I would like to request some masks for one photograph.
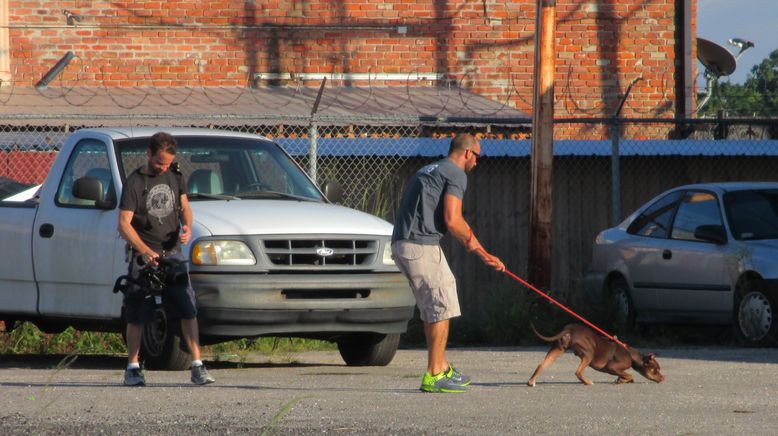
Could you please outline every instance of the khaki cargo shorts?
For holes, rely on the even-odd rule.
[[[458,298],[455,278],[439,245],[424,245],[406,241],[397,241],[392,244],[392,256],[398,267],[408,280],[413,291],[422,321],[432,323],[456,317],[461,315]]]

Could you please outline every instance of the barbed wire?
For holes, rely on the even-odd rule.
[[[202,95],[210,104],[220,107],[229,107],[248,95],[258,104],[270,111],[277,111],[297,101],[314,98],[305,94],[305,79],[293,76],[280,87],[288,92],[288,97],[279,104],[272,104],[278,100],[260,100],[260,93],[254,92],[257,79],[248,72],[242,81],[244,86],[230,87],[230,94],[223,91],[228,88],[206,86],[201,75],[197,75],[198,86],[175,87],[176,92],[171,92],[169,87],[118,87],[108,86],[107,64],[99,64],[94,79],[100,83],[99,87],[79,85],[88,81],[85,69],[91,65],[78,55],[73,55],[79,68],[69,71],[76,79],[67,80],[61,75],[55,79],[60,86],[37,90],[40,96],[50,99],[61,99],[71,107],[87,106],[99,93],[94,88],[101,88],[116,107],[130,111],[139,107],[154,94],[171,106],[179,106],[190,104],[195,95]],[[384,88],[377,82],[386,82],[375,78],[372,71],[368,71],[364,98],[354,98],[361,94],[349,93],[351,80],[338,79],[340,73],[331,73],[329,85],[326,89],[329,98],[323,102],[323,109],[335,107],[346,111],[359,112],[370,102],[388,112],[410,107],[420,114],[437,116],[457,104],[470,113],[482,116],[497,116],[503,112],[515,111],[515,106],[531,107],[532,90],[517,86],[514,74],[508,74],[502,95],[493,97],[492,101],[498,104],[498,108],[487,108],[475,106],[470,102],[476,94],[468,93],[465,84],[473,77],[474,67],[458,72],[437,73],[437,77],[451,77],[450,81],[437,79],[438,101],[431,103],[428,97],[425,101],[433,106],[423,110],[413,92],[420,78],[428,75],[417,69],[408,73],[404,82],[405,99],[387,104],[376,97],[375,88]],[[596,103],[588,108],[582,101],[591,101],[591,96],[577,96],[576,89],[572,82],[574,73],[570,64],[563,85],[555,97],[555,102],[568,114],[574,116],[600,114],[607,110],[607,99],[598,98]],[[660,86],[655,89],[661,92],[660,98],[651,100],[652,104],[630,104],[634,98],[626,103],[635,114],[656,114],[661,107],[667,105],[670,86]],[[12,99],[16,90],[17,80],[8,80],[0,83],[0,105],[7,105]],[[621,92],[617,85],[604,89],[601,95],[611,95],[617,100]],[[670,79],[671,73],[665,72],[659,82],[666,84]],[[13,64],[14,78],[19,67]],[[145,65],[148,75],[152,74],[149,65]],[[118,90],[123,90],[120,98],[117,94]]]

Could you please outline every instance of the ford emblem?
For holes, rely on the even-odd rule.
[[[331,248],[324,247],[320,247],[316,249],[316,253],[320,256],[325,257],[330,256],[334,254],[334,250]]]

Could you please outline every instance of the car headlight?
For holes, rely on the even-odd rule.
[[[215,266],[218,265],[256,265],[256,259],[247,245],[241,241],[225,240],[217,241],[202,241],[195,244],[192,250],[192,264],[197,265]]]
[[[384,243],[383,257],[382,261],[384,265],[395,265],[395,263],[392,258],[391,242],[388,241]]]

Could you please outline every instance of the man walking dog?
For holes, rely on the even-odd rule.
[[[419,309],[428,349],[428,363],[420,389],[425,392],[446,393],[465,392],[471,379],[450,365],[445,355],[450,319],[461,315],[457,294],[455,278],[448,265],[439,243],[443,235],[449,232],[470,252],[475,251],[485,264],[499,271],[506,269],[501,260],[485,251],[462,216],[462,202],[467,186],[467,174],[476,167],[481,148],[476,138],[468,134],[460,134],[452,139],[447,158],[421,168],[409,181],[402,196],[392,237],[392,254],[399,268],[409,281]]]
[[[186,193],[186,185],[180,172],[170,169],[177,150],[177,143],[174,137],[163,132],[152,135],[147,151],[148,162],[129,175],[124,185],[120,206],[118,231],[132,248],[129,276],[138,278],[140,270],[149,264],[157,265],[162,257],[185,261],[185,257],[181,251],[181,244],[186,244],[191,236],[192,213]],[[200,385],[214,382],[200,359],[200,350],[194,291],[187,272],[183,279],[165,287],[163,296],[167,306],[176,311],[175,315],[181,319],[181,330],[193,360],[191,368],[191,382]],[[124,377],[124,384],[130,386],[145,386],[145,378],[139,367],[139,353],[144,323],[148,321],[154,309],[154,300],[147,291],[133,284],[125,294],[124,303],[126,311],[127,327],[126,336],[128,352],[128,364]]]

